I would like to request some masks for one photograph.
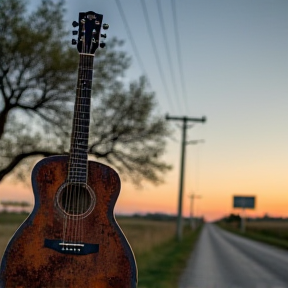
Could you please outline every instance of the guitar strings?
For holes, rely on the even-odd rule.
[[[77,182],[75,175],[79,175],[78,170],[79,165],[78,156],[75,149],[76,145],[75,138],[80,136],[75,134],[79,133],[79,108],[78,108],[81,95],[80,79],[83,79],[83,71],[81,68],[82,57],[80,56],[79,63],[76,99],[74,107],[73,129],[72,130],[71,137],[70,156],[69,161],[68,182],[64,192],[65,194],[65,204],[63,208],[65,212],[63,222],[64,220],[63,227],[63,242],[67,241],[68,242],[72,242],[73,228],[72,221],[74,212],[73,208],[75,204],[74,196],[73,194],[77,193],[77,187],[75,182]]]
[[[88,65],[87,60],[88,60],[87,56],[83,55],[84,61],[82,68],[83,73],[83,77],[82,81],[81,90],[82,105],[80,106],[81,114],[81,118],[84,118],[86,122],[88,117],[85,117],[86,113],[85,106],[83,105],[87,105],[86,100],[87,102],[87,81],[88,77],[87,73]],[[88,164],[87,159],[86,160],[85,179],[85,184],[86,185],[82,184],[85,189],[84,188],[82,192],[80,186],[79,189],[78,196],[77,211],[78,215],[85,213],[83,205],[84,200],[83,199],[86,195],[86,190],[85,192],[86,187],[87,179],[87,169],[88,171],[87,162]],[[81,227],[83,226],[83,219],[79,219],[79,217],[77,217],[78,222],[77,220],[75,231],[75,239],[77,236],[77,231],[79,235],[80,236],[78,240],[78,241],[82,242],[82,235],[81,231],[82,231]],[[87,129],[86,124],[79,128],[82,129],[82,133],[87,133]],[[87,158],[87,152],[86,148],[88,139],[88,135],[87,134],[87,139],[85,145],[85,150],[86,158]],[[79,201],[82,201],[81,206],[81,212],[80,210]],[[89,128],[88,126],[88,130],[89,132]],[[90,116],[89,113],[88,116]],[[79,194],[81,193],[82,195]]]
[[[80,122],[83,117],[85,110],[86,87],[86,78],[87,80],[86,71],[86,59],[85,55],[80,55],[81,60],[80,63],[81,75],[80,80],[79,78],[81,84],[80,87],[81,87],[80,91],[79,104],[78,102],[79,107],[77,109],[78,113],[77,117],[79,128],[79,132],[80,130],[78,137],[85,138],[84,136],[85,130],[85,125],[83,128],[83,123]],[[81,189],[83,184],[84,187],[84,184],[79,179],[83,180],[82,177],[84,173],[83,172],[82,167],[80,167],[80,164],[84,164],[80,161],[81,157],[79,146],[77,146],[77,154],[79,161],[79,165],[77,165],[76,174],[81,178],[76,180],[78,180],[76,192],[77,198],[76,203],[73,203],[74,208],[76,205],[76,217],[74,227],[74,241],[80,240],[81,242],[81,239],[77,239],[78,234],[81,229],[79,229],[81,224],[81,220],[79,219],[81,212],[79,209],[79,205],[82,198],[84,194],[84,188],[82,192]],[[86,162],[85,172],[87,173],[87,159]],[[87,139],[85,139],[86,141],[87,143]],[[83,195],[81,195],[81,191],[82,193]]]
[[[74,109],[73,126],[71,137],[70,156],[69,160],[68,177],[67,184],[63,192],[65,195],[65,204],[61,206],[65,209],[65,213],[63,220],[63,242],[83,242],[84,226],[83,214],[89,210],[92,203],[91,195],[87,185],[88,169],[88,146],[90,115],[91,93],[92,86],[93,66],[94,55],[91,50],[95,42],[92,41],[88,52],[85,48],[85,22],[81,21],[83,25],[82,32],[83,32],[82,45],[82,50],[85,53],[80,53],[78,76],[76,98]],[[62,195],[60,202],[64,200]]]
[[[67,225],[64,224],[64,228],[69,237],[68,241],[82,241],[83,235],[83,220],[81,216],[83,214],[88,210],[91,203],[91,195],[87,188],[87,178],[88,164],[87,153],[88,143],[85,143],[85,150],[83,150],[83,145],[79,147],[79,143],[72,140],[74,144],[74,148],[71,161],[76,165],[70,165],[70,169],[72,177],[72,180],[77,179],[77,183],[68,186],[69,191],[68,204],[68,212],[70,212],[70,206],[73,213],[68,213]],[[88,92],[92,83],[93,63],[93,57],[86,55],[81,55],[79,75],[79,82],[81,84],[78,90],[78,100],[76,104],[76,111],[74,124],[78,127],[73,136],[83,138],[88,141],[89,124],[90,120],[86,115],[90,115],[86,108],[90,109],[90,91]],[[81,123],[80,119],[82,122],[84,118],[84,123]],[[88,81],[92,82],[87,85]],[[80,179],[76,178],[80,175]],[[85,165],[82,161],[85,160]],[[85,175],[85,182],[84,180]]]

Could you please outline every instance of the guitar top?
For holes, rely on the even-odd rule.
[[[78,41],[74,40],[71,44],[77,44],[77,49],[79,53],[79,65],[75,104],[69,156],[55,156],[46,158],[37,163],[32,172],[32,185],[35,199],[35,203],[33,211],[12,237],[5,251],[0,268],[0,288],[130,288],[135,288],[137,284],[137,269],[135,259],[130,246],[122,231],[115,220],[113,210],[120,191],[120,180],[118,174],[111,168],[98,162],[88,161],[88,147],[90,116],[90,110],[94,55],[98,47],[104,48],[105,44],[100,42],[101,28],[108,29],[109,24],[102,24],[103,15],[90,11],[85,13],[79,13],[79,22],[74,21],[72,25],[80,29],[72,34],[78,34]]]

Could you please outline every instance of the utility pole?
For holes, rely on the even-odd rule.
[[[205,123],[206,121],[206,117],[204,116],[201,118],[190,118],[185,116],[183,117],[172,117],[168,115],[166,115],[166,120],[182,121],[182,143],[181,154],[180,173],[179,194],[178,207],[177,228],[177,237],[178,241],[182,241],[182,207],[183,189],[184,177],[185,157],[185,150],[187,142],[186,143],[186,138],[187,122],[198,122]]]
[[[189,196],[190,198],[190,223],[192,230],[195,230],[195,225],[196,227],[194,218],[195,217],[194,208],[194,199],[200,199],[201,197],[201,195],[197,195],[193,194]]]

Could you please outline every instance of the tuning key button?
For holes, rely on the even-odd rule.
[[[73,27],[75,27],[79,26],[79,23],[75,21],[73,21],[72,24]]]
[[[107,23],[103,24],[103,29],[105,30],[109,29],[109,24],[105,24]]]
[[[79,31],[76,30],[72,31],[73,36],[74,35],[77,35],[79,33],[77,32]]]
[[[77,43],[78,42],[74,39],[72,39],[72,45],[76,45]]]
[[[101,34],[102,39],[103,38],[106,38],[108,36],[105,34]]]
[[[100,45],[101,48],[103,48],[107,45],[103,42],[101,42]]]

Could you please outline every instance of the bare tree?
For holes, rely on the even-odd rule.
[[[27,170],[26,166],[33,156],[45,156],[68,153],[72,113],[75,96],[76,73],[78,62],[77,50],[67,42],[64,18],[64,2],[55,3],[49,0],[43,0],[37,9],[29,15],[26,11],[26,3],[22,0],[1,0],[0,6],[0,91],[0,181],[11,172]],[[162,173],[170,168],[160,157],[164,152],[168,130],[164,118],[154,114],[155,102],[153,93],[148,91],[146,80],[142,76],[127,87],[120,82],[132,60],[121,49],[123,42],[113,38],[108,44],[108,49],[98,50],[95,62],[90,148],[89,152],[95,156],[109,163],[136,183],[143,179],[149,180],[155,183],[160,182]]]

